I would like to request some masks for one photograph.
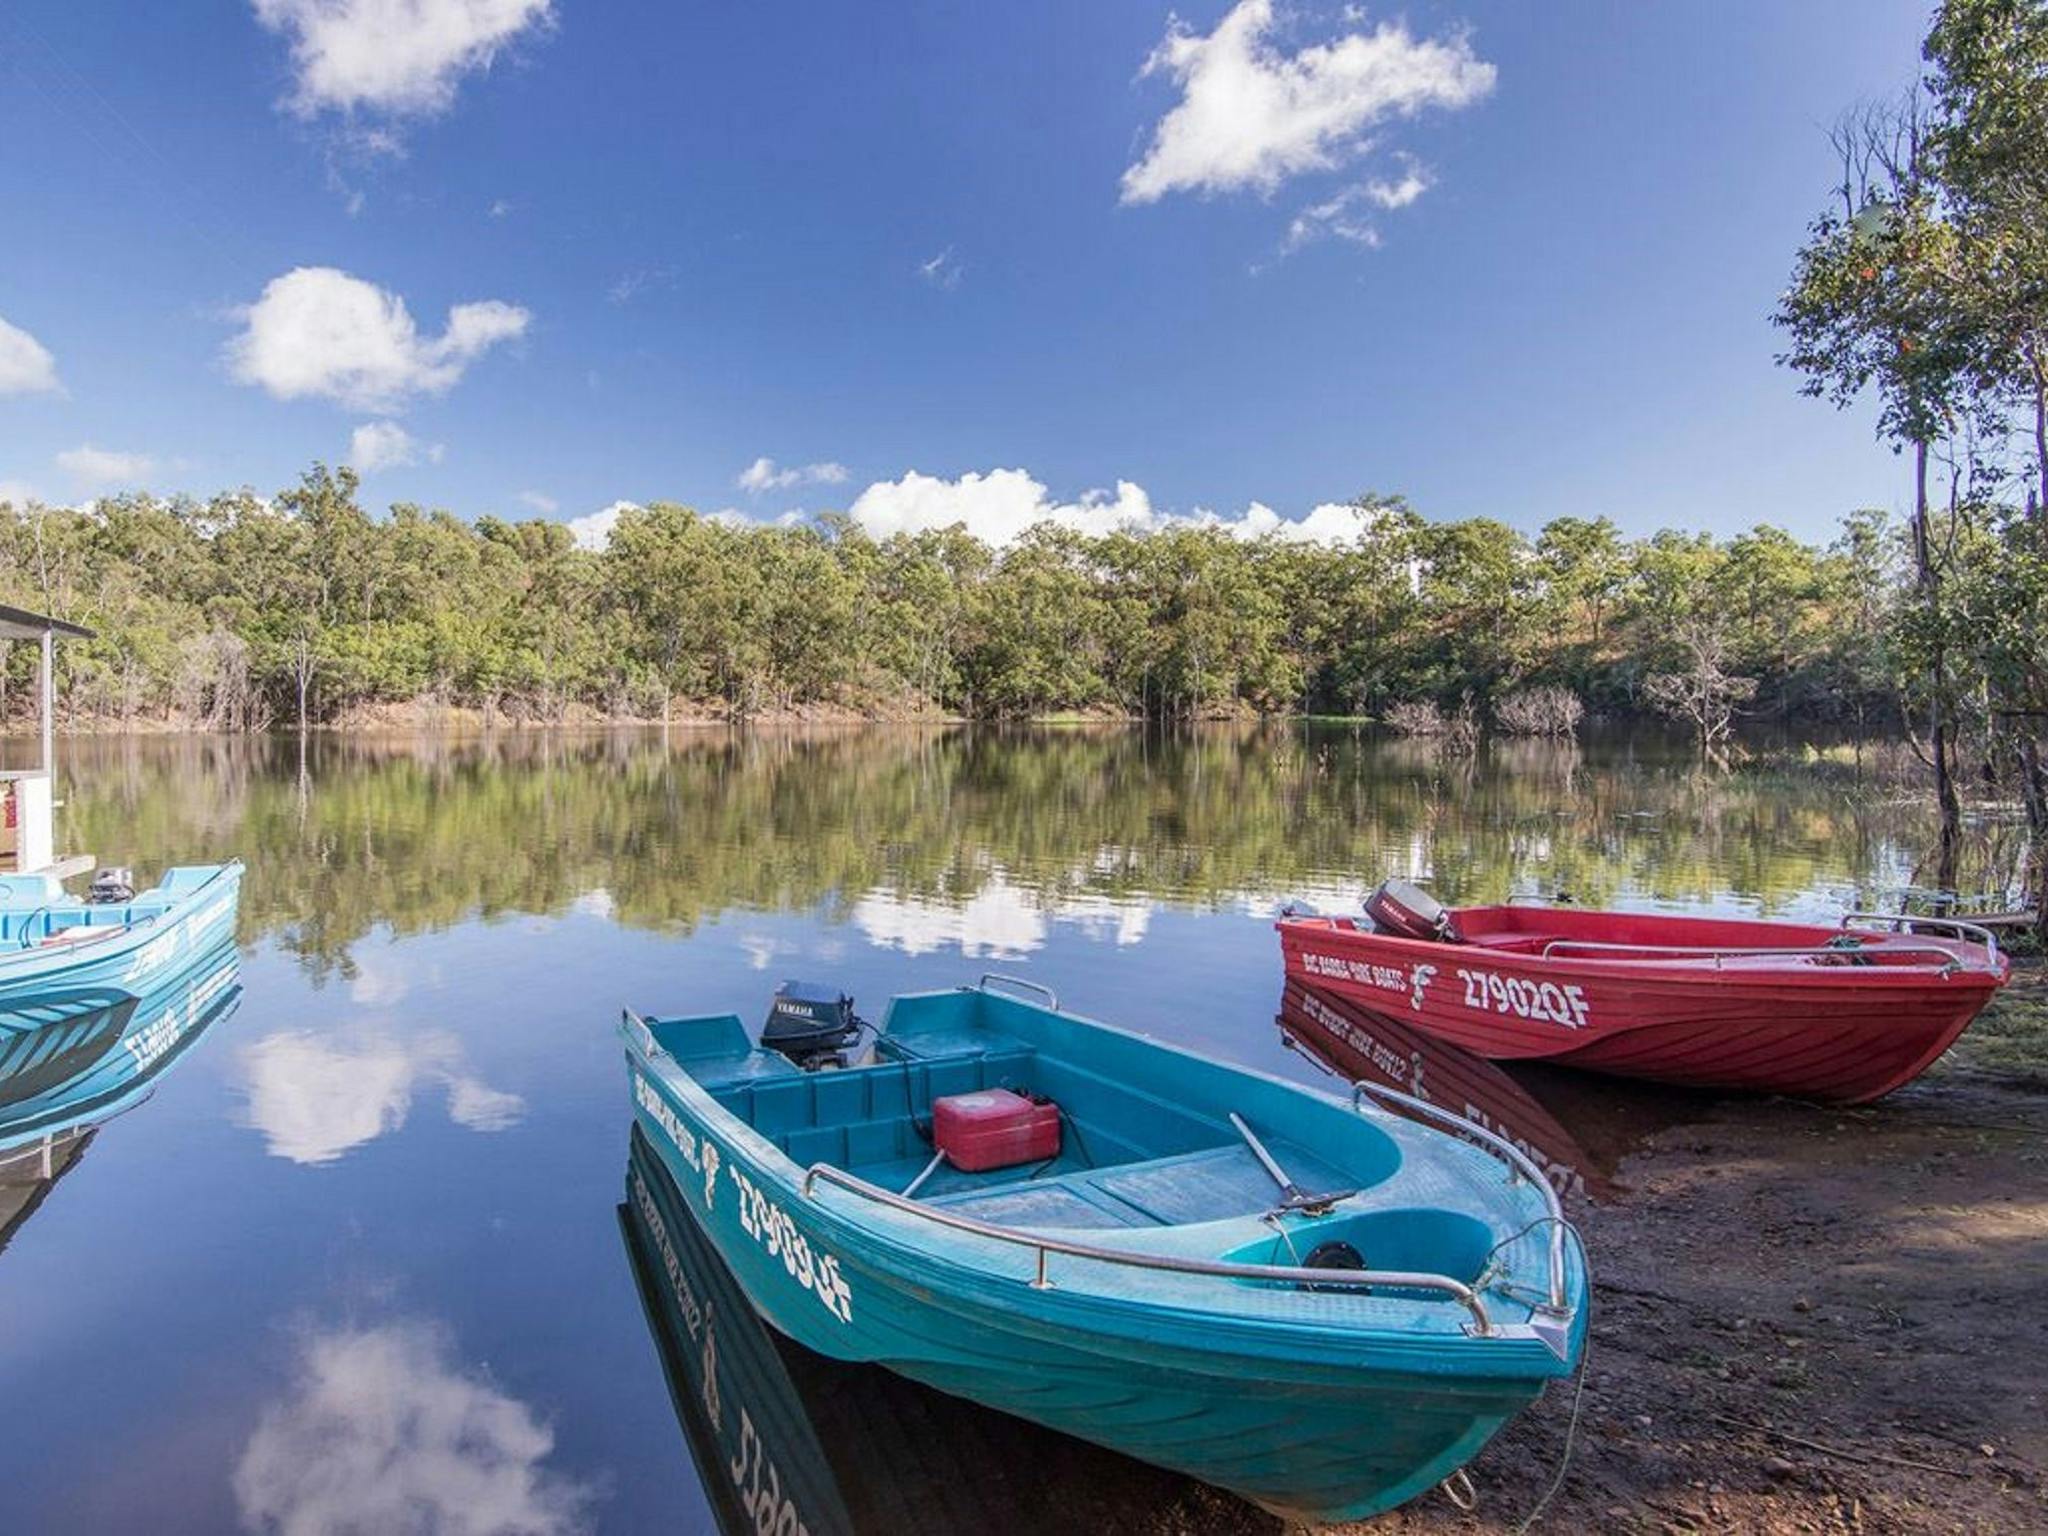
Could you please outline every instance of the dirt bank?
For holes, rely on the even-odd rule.
[[[1611,1201],[1578,1209],[1597,1275],[1593,1343],[1572,1464],[1537,1529],[1635,1532],[2030,1531],[2048,1529],[2048,1322],[2040,1303],[2048,1275],[2048,1095],[2041,1092],[2048,976],[2037,964],[2020,975],[1999,1008],[1930,1077],[1873,1107],[1843,1110],[1776,1100],[1716,1100],[1655,1135],[1620,1162]],[[1515,1531],[1552,1480],[1572,1417],[1573,1393],[1556,1389],[1471,1465],[1480,1507],[1466,1514],[1437,1492],[1358,1530],[1431,1533]]]

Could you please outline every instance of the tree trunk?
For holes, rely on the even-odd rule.
[[[2034,505],[2037,515],[2048,516],[2048,356],[2037,339],[2028,344],[2034,412],[2034,432],[2038,481],[2038,494]]]
[[[2044,765],[2037,734],[2033,724],[2022,726],[2019,745],[2023,799],[2028,819],[2033,858],[2034,931],[2041,942],[2048,945],[2048,765]]]
[[[1947,685],[1944,646],[1938,638],[1932,651],[1930,687],[1930,746],[1940,820],[1937,885],[1944,894],[1954,890],[1961,833],[1960,805],[1952,771],[1952,755],[1945,695]],[[1923,600],[1933,608],[1939,598],[1939,581],[1932,557],[1927,489],[1928,445],[1923,441],[1915,443],[1915,495],[1914,546],[1918,583]]]

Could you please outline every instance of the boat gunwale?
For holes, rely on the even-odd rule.
[[[1674,984],[1756,985],[1885,990],[1937,986],[2003,985],[2010,975],[2010,960],[1995,946],[1979,961],[1968,950],[1984,948],[1959,937],[1954,949],[1934,941],[1914,946],[1915,952],[1940,953],[1947,958],[1943,964],[1722,967],[1718,957],[1734,956],[1795,961],[1823,954],[1849,959],[1857,955],[1900,951],[1889,943],[1866,950],[1725,946],[1704,946],[1696,950],[1651,944],[1616,944],[1613,948],[1640,953],[1640,959],[1608,954],[1574,960],[1548,951],[1558,947],[1594,947],[1602,941],[1555,938],[1540,952],[1473,940],[1454,942],[1416,938],[1360,927],[1355,919],[1341,916],[1283,916],[1273,922],[1285,946],[1313,942],[1309,935],[1328,935],[1342,943],[1389,947],[1398,955],[1429,958],[1453,955],[1483,957],[1488,964],[1528,967],[1551,973],[1604,976],[1641,982],[1661,971]],[[1663,918],[1670,914],[1622,914]]]

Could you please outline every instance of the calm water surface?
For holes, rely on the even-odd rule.
[[[1337,729],[1176,737],[1087,732],[523,738],[489,741],[91,740],[67,748],[63,844],[138,867],[243,857],[242,1005],[190,1049],[149,1101],[0,1192],[0,1531],[711,1530],[734,1511],[732,1482],[698,1478],[668,1382],[687,1403],[692,1383],[643,1310],[621,1224],[630,1118],[614,1023],[619,1006],[757,1015],[784,974],[838,981],[874,1011],[891,991],[954,985],[996,968],[1054,984],[1068,1006],[1312,1082],[1319,1069],[1283,1044],[1278,946],[1265,919],[1289,895],[1345,904],[1388,873],[1427,877],[1453,902],[1567,888],[1586,901],[1792,913],[1836,909],[1862,889],[1909,883],[1922,852],[1916,818],[1879,796],[1803,775],[1699,780],[1682,757],[1644,745],[1499,751],[1474,767]],[[1003,1434],[925,1404],[919,1464],[957,1478],[1005,1459]],[[849,1391],[826,1369],[826,1418],[784,1412],[786,1458],[844,1446]],[[819,1379],[816,1361],[765,1370],[763,1393]],[[772,1358],[736,1337],[729,1358]]]

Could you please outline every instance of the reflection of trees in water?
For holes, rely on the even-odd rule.
[[[840,920],[869,892],[960,903],[999,878],[1050,901],[1082,896],[1201,905],[1372,881],[1388,872],[1427,873],[1447,901],[1497,900],[1513,889],[1568,890],[1583,901],[1704,899],[1729,892],[1773,908],[1818,886],[1906,883],[1927,837],[1923,808],[1835,775],[1699,775],[1689,754],[1655,743],[1498,743],[1474,762],[1344,728],[1245,727],[1162,733],[1120,729],[856,730],[831,732],[516,734],[482,738],[314,737],[301,781],[298,741],[288,737],[148,737],[76,741],[67,749],[66,844],[144,867],[241,853],[250,866],[243,893],[243,937],[274,936],[316,971],[349,970],[348,945],[378,922],[402,934],[508,912],[555,912],[599,889],[623,923],[686,928],[731,908],[825,907]],[[2013,849],[1985,838],[1977,874],[1999,879]]]

